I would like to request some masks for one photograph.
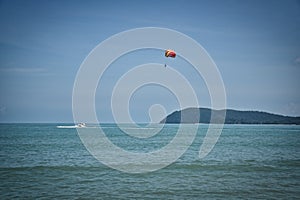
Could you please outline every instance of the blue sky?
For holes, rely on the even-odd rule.
[[[247,110],[261,110],[285,115],[300,116],[300,95],[299,91],[300,81],[300,1],[178,1],[0,1],[0,122],[72,122],[72,90],[76,74],[81,64],[90,51],[102,41],[115,34],[129,29],[143,27],[160,27],[173,29],[181,32],[191,37],[204,47],[218,66],[224,82],[227,95],[227,104],[228,108]],[[150,104],[159,103],[166,106],[167,114],[178,109],[178,104],[172,95],[158,87],[146,88],[136,92],[131,103],[132,115],[136,121],[148,121],[148,111]],[[120,73],[116,65],[108,75],[106,87],[97,95],[99,99],[109,96],[113,81],[118,79]],[[107,101],[106,104],[97,103],[98,112],[103,116],[104,121],[109,122],[113,121]],[[206,92],[202,92],[202,85],[196,89],[198,95],[201,99],[201,106],[210,107],[209,97]],[[142,52],[137,52],[126,59],[137,59],[139,63],[148,62],[147,58],[141,56]],[[187,79],[191,79],[194,85],[199,84],[190,73],[185,73]],[[156,51],[148,55],[156,55]]]

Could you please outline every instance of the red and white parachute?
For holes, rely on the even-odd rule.
[[[176,57],[176,52],[173,50],[168,49],[166,50],[165,51],[165,57],[169,57],[174,58]]]

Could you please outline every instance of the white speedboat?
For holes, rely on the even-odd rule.
[[[76,127],[81,128],[87,127],[86,126],[86,124],[84,123],[79,123],[76,125]]]

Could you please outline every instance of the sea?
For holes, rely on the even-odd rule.
[[[151,172],[141,173],[129,173],[112,168],[104,164],[93,156],[86,148],[73,124],[49,124],[11,123],[9,124],[0,124],[0,199],[138,199],[254,199],[300,199],[300,126],[294,125],[225,125],[219,139],[210,153],[204,158],[199,159],[199,150],[209,125],[200,124],[195,138],[192,143],[183,154],[174,162],[165,167]],[[164,125],[160,133],[147,139],[143,138],[135,139],[131,136],[124,134],[117,124],[103,124],[103,129],[108,138],[115,144],[130,151],[154,151],[166,145],[172,140],[179,125],[169,124]],[[134,127],[135,132],[147,130],[147,126]]]

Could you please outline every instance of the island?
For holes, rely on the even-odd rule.
[[[230,109],[220,110],[215,110],[208,108],[187,108],[182,110],[176,111],[170,114],[160,121],[160,123],[174,124],[185,123],[202,123],[206,124],[210,123],[211,119],[211,115],[214,111],[215,116],[223,116],[224,112],[226,113],[225,124],[293,124],[300,125],[300,117],[284,116],[282,115],[259,111],[243,111]],[[221,119],[218,121],[222,121]]]

